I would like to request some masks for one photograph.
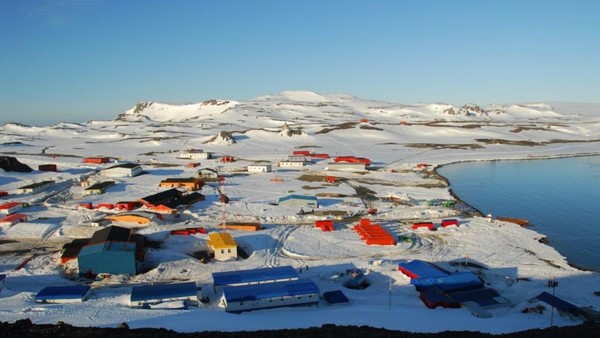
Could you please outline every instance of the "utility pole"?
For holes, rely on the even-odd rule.
[[[555,295],[555,290],[558,285],[558,280],[557,282],[554,276],[552,279],[548,281],[548,285],[550,288],[551,286],[553,291],[552,294],[553,298]],[[554,326],[553,325],[554,309],[554,305],[552,305],[551,316],[550,327]]]
[[[392,279],[390,274],[389,278],[388,287],[388,309],[391,310],[391,305],[392,299],[391,295]]]

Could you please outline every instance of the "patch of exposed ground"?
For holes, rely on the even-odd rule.
[[[298,146],[294,148],[299,149],[303,149],[310,148],[308,149],[315,148],[322,148],[321,146],[315,145],[304,145],[302,146]]]
[[[460,122],[456,124],[449,124],[446,122],[436,121],[432,121],[434,122],[428,122],[423,124],[423,125],[431,127],[445,127],[456,128],[473,129],[477,129],[482,127],[482,124],[474,124],[470,123],[466,124],[458,124],[462,122]]]
[[[487,144],[500,144],[509,145],[530,146],[538,146],[543,145],[543,143],[526,140],[516,140],[494,139],[476,139],[475,141]]]
[[[298,180],[308,182],[323,182],[327,181],[327,176],[323,175],[315,174],[303,174],[297,178]],[[336,181],[343,181],[346,179],[342,178],[336,177]]]
[[[357,124],[357,122],[344,122],[346,123],[339,124],[329,128],[324,128],[321,130],[314,133],[316,134],[325,134],[335,130],[348,129],[354,128]]]
[[[363,125],[359,127],[361,128],[359,129],[374,130],[383,131],[383,129],[367,125]]]
[[[321,186],[310,186],[304,185],[306,186],[302,186],[302,189],[307,190],[312,190],[325,189],[325,187]]]

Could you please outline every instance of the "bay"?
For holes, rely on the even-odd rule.
[[[553,159],[510,161],[486,161],[457,163],[443,166],[436,171],[450,181],[450,188],[457,197],[486,215],[522,218],[527,219],[532,224],[531,229],[545,235],[553,247],[575,266],[600,271],[600,156],[585,156]]]

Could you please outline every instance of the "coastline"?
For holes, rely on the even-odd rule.
[[[446,166],[449,166],[455,164],[475,162],[485,162],[508,161],[520,161],[543,160],[557,159],[566,158],[585,157],[600,156],[600,153],[582,153],[578,154],[554,155],[535,157],[530,156],[527,158],[488,159],[474,160],[464,160],[445,163],[434,166],[433,171],[437,177],[443,181],[447,186],[448,193],[458,202],[474,210],[476,216],[485,217],[485,214],[480,210],[474,207],[462,199],[450,188],[451,184],[450,180],[444,176],[440,174],[438,170]],[[578,270],[583,271],[599,273],[599,271],[595,269],[582,267],[572,262],[565,256],[561,254],[565,259],[568,265]],[[556,248],[550,243],[552,243],[546,234],[540,233],[535,229],[530,229],[531,226],[526,226],[531,230],[542,235],[546,239],[545,244],[551,247],[558,252]]]

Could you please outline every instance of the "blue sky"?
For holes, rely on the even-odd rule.
[[[82,122],[92,119],[110,119],[141,101],[180,103],[198,102],[214,98],[243,100],[287,90],[309,90],[321,93],[348,93],[362,98],[401,103],[436,102],[481,104],[543,101],[600,102],[600,1],[554,0],[393,0],[389,1],[317,0],[196,0],[126,0],[0,1],[0,124],[11,121],[39,125],[61,121]]]

